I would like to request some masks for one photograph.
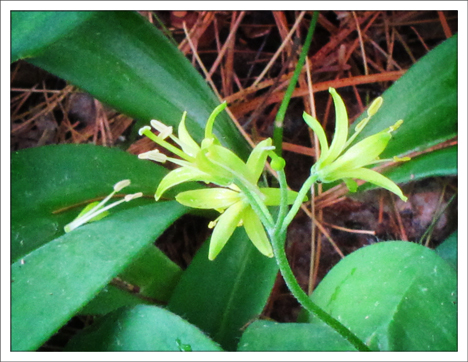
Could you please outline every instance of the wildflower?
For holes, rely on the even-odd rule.
[[[205,137],[200,146],[196,143],[187,131],[185,123],[186,113],[185,111],[178,128],[178,138],[172,134],[173,129],[156,120],[152,120],[151,125],[159,132],[159,136],[154,134],[149,126],[145,126],[140,129],[138,134],[146,136],[167,150],[180,157],[180,158],[169,157],[156,150],[143,153],[138,156],[141,159],[147,159],[162,163],[169,161],[181,167],[169,172],[160,183],[155,194],[155,199],[158,200],[166,190],[181,183],[191,181],[202,181],[206,183],[214,183],[222,186],[226,186],[232,183],[232,175],[218,169],[213,165],[206,161],[206,154],[211,146],[217,146],[219,142],[212,132],[213,124],[216,116],[226,107],[226,103],[223,103],[214,110],[208,120],[205,130]],[[173,145],[166,141],[168,137],[174,141],[180,148]]]
[[[352,179],[360,179],[369,182],[386,189],[398,195],[403,201],[407,200],[398,186],[391,180],[375,171],[364,167],[377,163],[391,160],[380,160],[379,156],[385,149],[392,136],[390,134],[403,124],[403,120],[399,120],[392,126],[378,133],[364,139],[348,149],[348,147],[369,121],[372,116],[377,112],[384,100],[380,97],[373,101],[367,112],[367,117],[356,126],[354,134],[348,139],[348,117],[343,101],[334,88],[329,89],[334,101],[336,117],[335,135],[329,147],[324,130],[316,119],[304,112],[303,117],[305,121],[317,135],[321,149],[321,156],[311,169],[311,173],[317,175],[317,181],[327,183],[343,179],[351,192],[357,191],[357,183]],[[393,161],[408,161],[409,157],[399,158],[394,156]]]
[[[133,194],[126,195],[124,198],[111,204],[107,206],[103,206],[114,196],[114,194],[118,192],[129,185],[130,185],[130,180],[123,180],[118,182],[114,185],[113,190],[109,195],[100,202],[94,202],[86,206],[75,219],[64,227],[64,231],[67,233],[88,222],[95,221],[103,218],[108,214],[108,210],[124,202],[127,202],[133,199],[141,197],[143,194],[140,192]]]
[[[218,255],[237,227],[243,226],[249,238],[257,249],[263,254],[269,257],[273,257],[273,251],[261,221],[259,217],[252,208],[244,194],[234,184],[229,188],[212,188],[187,191],[179,193],[176,197],[177,201],[182,204],[193,208],[206,209],[214,209],[222,213],[215,221],[210,222],[209,227],[214,228],[210,244],[209,255],[209,259],[212,260]],[[274,188],[259,188],[263,201],[266,206],[275,206],[280,204],[280,189]],[[292,204],[296,196],[295,192],[290,191],[288,194],[288,204]]]
[[[243,226],[251,241],[260,252],[269,257],[273,257],[273,251],[267,236],[261,219],[251,206],[247,192],[261,202],[263,206],[279,205],[281,200],[280,189],[268,188],[259,188],[257,185],[268,156],[272,154],[274,148],[271,139],[262,140],[252,151],[247,161],[244,162],[230,150],[222,146],[212,132],[215,117],[225,108],[226,104],[222,104],[215,109],[207,122],[205,130],[205,137],[199,146],[193,139],[187,131],[185,125],[185,112],[179,125],[177,137],[172,134],[172,127],[168,127],[160,122],[151,121],[151,125],[160,133],[156,137],[147,126],[141,129],[140,133],[146,135],[160,145],[181,158],[171,158],[157,151],[150,151],[138,156],[142,159],[148,159],[160,162],[170,161],[182,167],[169,172],[160,183],[154,195],[157,201],[167,189],[186,181],[201,181],[214,184],[221,187],[181,192],[175,197],[178,202],[189,207],[203,209],[214,209],[221,213],[217,220],[210,222],[209,227],[214,229],[210,242],[209,259],[213,260],[219,253],[238,226]],[[289,190],[287,203],[292,204],[297,194]],[[180,148],[174,146],[165,141],[169,136]],[[267,210],[267,217],[272,218]]]

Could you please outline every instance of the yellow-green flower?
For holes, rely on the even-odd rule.
[[[154,134],[149,126],[145,126],[139,130],[140,135],[144,135],[180,158],[169,157],[157,150],[146,152],[139,155],[139,159],[147,159],[162,163],[169,161],[182,167],[169,172],[162,180],[155,194],[156,201],[158,200],[166,190],[181,183],[191,181],[201,181],[226,186],[233,182],[230,174],[219,172],[215,173],[211,172],[204,172],[209,170],[200,168],[200,158],[203,158],[202,148],[206,149],[210,146],[219,143],[212,133],[212,129],[215,117],[226,107],[225,103],[217,107],[213,112],[207,122],[204,139],[201,146],[195,142],[186,129],[185,120],[186,113],[184,112],[183,116],[178,128],[178,137],[173,135],[173,129],[156,120],[151,121],[152,127],[158,131],[158,135]],[[166,141],[168,137],[174,141],[179,147],[173,145]]]
[[[261,253],[269,257],[273,257],[273,251],[260,218],[250,204],[245,192],[250,193],[265,206],[272,206],[279,205],[281,200],[280,189],[257,187],[258,181],[263,171],[268,155],[273,152],[272,139],[262,140],[253,150],[245,163],[230,150],[222,146],[212,132],[213,124],[216,116],[225,108],[226,104],[222,104],[215,109],[207,122],[205,130],[205,137],[199,146],[193,139],[188,132],[185,125],[185,113],[179,125],[177,137],[172,134],[172,128],[154,120],[150,124],[160,133],[156,136],[149,127],[143,127],[140,132],[181,158],[169,157],[157,151],[150,151],[139,155],[139,158],[153,160],[159,162],[171,161],[180,167],[168,173],[161,181],[155,193],[157,201],[166,190],[181,183],[189,181],[201,181],[214,184],[222,187],[188,191],[180,193],[175,197],[177,201],[186,206],[203,209],[214,209],[222,213],[220,217],[209,225],[214,228],[210,244],[209,259],[213,260],[219,253],[231,236],[237,226],[243,226],[252,242]],[[289,190],[287,200],[289,204],[293,203],[297,193]],[[180,148],[174,146],[166,141],[169,136]]]
[[[368,116],[357,125],[354,133],[348,140],[348,118],[344,102],[334,88],[329,89],[334,101],[336,117],[335,135],[329,147],[324,129],[316,119],[304,112],[304,119],[317,135],[321,150],[321,156],[311,169],[311,173],[317,175],[317,181],[327,183],[342,179],[353,193],[356,189],[358,184],[352,179],[360,179],[369,182],[386,189],[398,195],[403,201],[407,200],[398,186],[391,180],[377,172],[365,167],[379,162],[390,161],[379,159],[380,154],[384,151],[391,138],[391,133],[397,129],[404,121],[399,119],[393,126],[366,138],[349,148],[348,147],[369,121],[372,116],[377,112],[384,100],[380,97],[373,101],[367,112]],[[394,157],[393,161],[408,161],[409,157],[401,158]]]
[[[212,260],[218,255],[237,227],[243,226],[249,238],[258,250],[263,254],[269,257],[273,257],[273,251],[263,226],[258,215],[254,211],[243,193],[233,184],[230,188],[213,188],[181,192],[176,196],[176,200],[180,203],[186,206],[202,209],[214,209],[222,213],[215,221],[209,223],[209,228],[214,228],[210,243],[209,254],[209,259]],[[272,188],[260,188],[265,206],[275,206],[280,204],[280,189]],[[288,195],[288,204],[293,203],[297,193],[291,192]]]

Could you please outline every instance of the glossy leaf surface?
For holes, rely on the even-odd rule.
[[[456,176],[458,173],[458,167],[457,163],[458,155],[458,146],[451,147],[430,152],[414,158],[411,161],[398,164],[393,168],[381,173],[397,183],[402,183],[420,180],[428,177],[443,176]],[[375,188],[374,184],[366,183],[357,188],[362,191]]]
[[[134,208],[117,213],[97,222],[85,225],[52,241],[24,256],[11,266],[12,289],[12,349],[18,351],[35,349],[62,326],[130,263],[143,249],[154,241],[172,222],[183,214],[187,210],[176,202],[163,202]]]
[[[404,120],[403,124],[396,132],[380,158],[386,158],[426,149],[456,136],[458,119],[458,97],[457,46],[458,36],[454,35],[453,37],[445,41],[428,53],[416,63],[382,95],[384,101],[382,106],[359,135],[353,143],[391,126],[400,119]],[[366,115],[365,113],[354,122],[355,126]],[[354,125],[349,131],[354,132]]]
[[[220,103],[201,76],[177,48],[155,27],[140,15],[135,12],[127,12],[102,11],[104,12],[46,12],[36,12],[26,17],[18,15],[12,18],[12,41],[14,45],[23,39],[41,34],[44,17],[48,17],[50,22],[63,22],[64,17],[76,25],[67,27],[54,26],[44,37],[53,41],[40,41],[41,49],[31,43],[31,49],[22,49],[21,54],[34,53],[27,61],[79,87],[113,108],[135,118],[149,122],[153,118],[173,126],[178,125],[183,112],[187,110],[187,127],[198,142],[203,138],[205,123],[213,109]],[[214,130],[221,142],[233,150],[243,158],[247,157],[248,145],[224,111],[215,122]],[[29,26],[30,21],[39,26]]]
[[[11,243],[12,260],[16,261],[23,256],[47,242],[64,234],[63,226],[74,219],[89,202],[103,198],[111,192],[114,184],[124,179],[130,179],[133,183],[122,191],[126,193],[143,192],[147,198],[138,199],[118,206],[113,212],[140,205],[154,203],[154,192],[158,183],[167,172],[164,168],[149,161],[142,161],[135,156],[114,148],[108,148],[91,145],[54,145],[22,150],[11,154],[11,192],[12,196],[11,213],[12,236]],[[167,198],[174,194],[169,192]]]
[[[446,240],[435,249],[436,253],[445,260],[457,271],[458,265],[458,231],[453,232]]]
[[[80,310],[77,314],[84,315],[103,315],[125,306],[129,307],[141,304],[152,304],[150,301],[142,299],[137,295],[121,289],[111,284],[109,284],[103,288],[96,297],[95,297]]]
[[[203,332],[180,317],[162,308],[154,306],[137,305],[133,307],[120,309],[103,317],[73,338],[67,346],[67,351],[187,351],[221,351],[220,346],[208,338]]]
[[[327,274],[312,295],[312,300],[346,326],[374,350],[395,351],[453,351],[457,349],[457,276],[451,266],[433,251],[420,245],[408,242],[381,242],[361,249],[349,255],[341,261]],[[314,323],[322,324],[318,320],[310,319]]]
[[[169,302],[168,308],[175,313],[181,315],[191,323],[199,327],[213,339],[222,345],[224,349],[235,350],[243,326],[257,317],[262,311],[269,297],[278,269],[275,259],[265,257],[256,249],[248,239],[243,229],[238,228],[220,253],[213,262],[208,260],[208,241],[204,244],[182,276]]]
[[[355,348],[339,334],[327,325],[321,325],[302,323],[279,323],[267,321],[255,321],[244,332],[238,346],[238,351],[289,351],[293,352],[298,351],[355,351]]]

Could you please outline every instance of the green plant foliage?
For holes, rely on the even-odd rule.
[[[81,332],[70,341],[66,348],[69,351],[221,351],[220,346],[212,341],[197,328],[178,316],[164,309],[154,306],[137,305],[129,308],[122,308],[99,319],[92,325]]]
[[[13,49],[19,48],[16,44],[26,37],[41,35],[43,28],[39,26],[46,21],[52,23],[56,22],[63,23],[62,16],[75,25],[65,28],[58,26],[51,28],[46,37],[39,42],[40,49],[34,44],[30,44],[31,49],[22,49],[21,54],[34,54],[27,61],[74,84],[110,106],[128,115],[148,122],[152,119],[157,119],[169,125],[177,125],[181,118],[183,112],[187,111],[187,127],[198,142],[203,138],[205,123],[213,109],[220,103],[201,76],[184,56],[161,32],[136,12],[35,12],[26,17],[15,15],[12,20],[12,37]],[[247,143],[224,112],[215,123],[214,130],[221,142],[233,150],[243,159],[248,155]],[[14,60],[20,54],[12,54]]]
[[[102,198],[110,193],[114,184],[122,179],[131,179],[132,184],[124,190],[129,193],[141,191],[148,196],[147,200],[137,200],[119,206],[117,210],[154,202],[153,194],[157,184],[167,172],[163,167],[149,162],[143,162],[136,157],[120,150],[90,145],[53,145],[16,151],[11,157],[11,192],[12,196],[11,215],[12,238],[11,243],[12,260],[16,261],[23,256],[47,242],[63,234],[63,226],[74,219],[85,205],[97,198]]]
[[[152,244],[140,251],[139,256],[134,259],[118,276],[122,282],[138,287],[138,294],[135,294],[126,289],[122,290],[113,285],[109,284],[78,313],[82,314],[99,315],[108,313],[122,306],[133,305],[144,303],[162,303],[167,302],[182,274],[182,269],[165,256],[165,254]]]
[[[244,332],[239,343],[238,350],[241,351],[356,351],[354,347],[333,329],[327,325],[322,325],[302,323],[279,323],[267,321],[254,321]]]
[[[138,295],[130,293],[128,291],[120,289],[112,284],[109,284],[102,289],[96,297],[95,297],[78,312],[81,315],[103,315],[125,306],[134,306],[140,304],[152,304],[149,300],[141,299]]]
[[[306,323],[280,323],[256,321],[266,304],[278,272],[277,260],[264,257],[250,242],[243,229],[239,227],[214,261],[208,259],[209,242],[205,243],[184,273],[152,243],[188,209],[173,201],[154,202],[154,192],[167,171],[162,167],[119,150],[89,145],[57,145],[13,152],[11,159],[11,231],[12,351],[35,350],[76,314],[92,313],[104,315],[72,339],[67,349],[84,351],[196,351],[243,350],[308,351],[355,350],[339,333],[339,321],[353,333],[359,348],[364,347],[358,337],[374,350],[410,351],[453,351],[457,349],[457,234],[453,235],[435,251],[410,242],[383,242],[359,250],[343,259],[322,281],[310,299],[335,318],[325,324],[312,316],[304,316]],[[187,110],[187,127],[197,142],[202,140],[207,119],[219,102],[193,66],[163,34],[136,12],[12,12],[12,61],[23,59],[72,83],[117,110],[146,123],[155,118],[174,127]],[[457,135],[457,38],[456,34],[426,55],[383,94],[384,104],[355,142],[377,133],[403,119],[404,123],[382,154],[382,158],[424,150]],[[457,146],[420,156],[387,172],[394,181],[401,182],[437,175],[455,175]],[[120,205],[101,220],[89,223],[64,235],[63,228],[88,204],[107,196],[115,183],[125,179],[133,181],[124,193],[142,192],[145,197]],[[214,131],[221,142],[245,160],[250,149],[224,111],[214,124]],[[141,289],[138,295],[115,287],[110,281],[117,276]],[[192,182],[163,194],[168,199],[184,190],[201,187]],[[286,256],[279,258],[282,245],[273,243],[279,265],[289,267]],[[168,309],[144,304],[168,300]],[[307,296],[302,293],[302,304],[314,311]],[[301,291],[291,271],[289,282]],[[286,176],[278,178],[285,191]],[[299,209],[302,197],[294,205]]]
[[[153,245],[150,245],[141,251],[137,259],[128,266],[119,276],[121,278],[130,284],[137,285],[140,289],[141,295],[161,301],[167,301],[169,298],[182,273],[182,269],[165,256],[163,252]]]
[[[168,308],[173,312],[182,316],[191,323],[197,326],[227,350],[235,350],[243,326],[257,317],[262,311],[269,297],[278,269],[275,259],[267,258],[260,253],[248,240],[243,229],[238,228],[221,252],[214,261],[208,261],[208,241],[203,245],[183,275],[169,301]]]
[[[11,61],[13,62],[21,58],[30,58],[43,49],[58,40],[66,34],[67,34],[96,14],[92,12],[54,12],[14,11],[11,14],[12,33],[11,52]]]
[[[187,210],[176,202],[163,202],[134,208],[116,213],[101,220],[81,227],[52,241],[28,254],[11,266],[12,292],[12,349],[16,351],[35,349],[63,325],[129,264],[131,260],[137,257],[141,250],[152,242],[176,219]]]
[[[458,231],[453,232],[446,240],[435,249],[436,253],[445,260],[457,271],[458,269]]]
[[[414,243],[397,241],[379,243],[360,249],[346,257],[329,272],[311,296],[312,300],[348,327],[374,350],[395,351],[457,351],[457,282],[456,273],[449,264],[437,255],[434,251]],[[309,317],[309,321],[320,324],[321,322]]]
[[[420,180],[428,177],[441,176],[454,176],[458,174],[457,160],[458,156],[458,146],[451,147],[438,150],[416,157],[410,161],[398,164],[394,168],[382,173],[397,183]],[[362,191],[375,188],[375,186],[369,183],[365,183],[357,189]]]
[[[454,35],[431,51],[414,65],[382,95],[384,101],[382,106],[362,132],[356,139],[354,143],[393,125],[398,119],[403,119],[404,123],[397,131],[386,149],[382,154],[381,158],[393,157],[395,155],[401,155],[414,151],[420,151],[452,138],[457,135],[457,126],[458,120],[457,107],[458,94],[457,83],[458,79],[457,70],[457,46],[458,36]],[[355,121],[354,126],[366,116],[364,114]]]

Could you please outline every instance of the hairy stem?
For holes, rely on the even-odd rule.
[[[289,289],[302,306],[309,312],[313,314],[335,330],[358,350],[361,351],[370,351],[370,348],[345,326],[314,303],[310,299],[300,286],[297,281],[290,267],[285,251],[285,241],[286,233],[278,231],[270,235],[274,253],[281,273]]]
[[[287,228],[299,210],[308,192],[317,179],[317,175],[312,173],[302,186],[295,201],[292,206],[285,218],[282,220],[281,227],[278,231],[285,234]]]

